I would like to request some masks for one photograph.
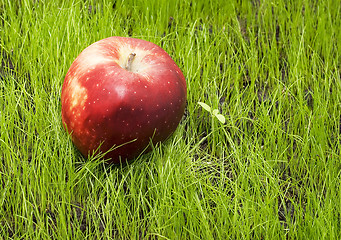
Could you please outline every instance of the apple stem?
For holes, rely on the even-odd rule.
[[[132,63],[136,55],[136,53],[130,53],[130,55],[129,55],[125,69],[129,71],[131,71]]]

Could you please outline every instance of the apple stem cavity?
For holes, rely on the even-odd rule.
[[[130,53],[129,57],[128,58],[127,63],[125,67],[126,70],[128,71],[132,71],[132,63],[136,55],[136,53]]]

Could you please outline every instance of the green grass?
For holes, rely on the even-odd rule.
[[[22,1],[0,0],[0,238],[7,239],[285,239],[338,239],[341,235],[341,190],[340,186],[341,94],[341,5],[336,1],[242,1],[149,1],[117,0],[115,4],[104,1]],[[185,116],[176,131],[169,140],[125,166],[107,166],[98,158],[85,159],[78,153],[62,126],[60,95],[64,77],[73,60],[86,47],[97,40],[114,35],[136,37],[154,42],[164,48],[178,64],[186,77],[188,89],[188,103]],[[225,115],[226,123],[222,124],[199,105],[200,100]]]

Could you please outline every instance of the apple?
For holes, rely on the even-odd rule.
[[[92,154],[102,152],[110,163],[116,164],[130,160],[140,155],[143,151],[147,152],[150,141],[156,143],[164,141],[175,131],[184,113],[187,93],[185,77],[179,68],[169,55],[160,47],[153,43],[139,39],[123,37],[110,37],[94,43],[82,51],[69,68],[63,83],[61,96],[62,112],[62,121],[65,128],[71,136],[73,143],[83,156],[87,157]]]

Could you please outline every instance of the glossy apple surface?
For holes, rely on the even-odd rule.
[[[80,152],[86,157],[98,148],[104,153],[114,146],[115,149],[104,155],[112,163],[118,163],[122,161],[130,160],[139,155],[149,144],[151,138],[153,143],[163,141],[172,134],[177,127],[183,115],[186,102],[186,82],[184,76],[179,68],[169,55],[160,47],[150,42],[138,39],[121,37],[110,37],[94,43],[82,51],[72,64],[67,73],[63,84],[61,97],[62,107],[62,120],[64,126],[70,134],[73,142]]]

